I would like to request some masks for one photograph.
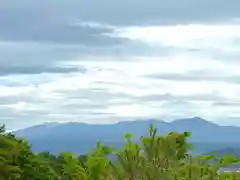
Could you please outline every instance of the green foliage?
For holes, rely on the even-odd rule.
[[[218,157],[213,155],[194,157],[188,153],[192,147],[186,140],[192,135],[189,132],[181,133],[172,132],[165,136],[158,136],[157,129],[151,125],[149,128],[149,135],[145,137],[141,137],[141,143],[136,143],[132,140],[133,136],[128,132],[124,137],[126,140],[125,146],[121,149],[117,150],[103,145],[101,141],[98,142],[96,148],[87,155],[77,156],[70,152],[63,152],[58,156],[45,152],[37,154],[32,153],[31,149],[27,141],[17,138],[13,135],[5,132],[5,126],[0,126],[0,180],[226,180],[240,180],[240,174],[236,172],[217,173],[220,167],[229,165],[239,163],[240,159],[230,155],[223,157]],[[113,160],[109,159],[109,155],[114,156]]]

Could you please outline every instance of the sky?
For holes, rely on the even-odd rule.
[[[169,121],[174,119],[198,116],[225,125],[240,125],[240,19],[240,0],[168,0],[123,0],[119,1],[105,0],[100,1],[88,0],[36,0],[0,1],[0,123],[4,123],[10,129],[17,129],[47,122],[57,122],[62,123],[72,121],[92,123],[114,123],[119,121],[130,120],[157,119]]]

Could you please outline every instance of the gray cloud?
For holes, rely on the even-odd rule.
[[[127,41],[127,39],[109,37],[105,35],[114,31],[111,27],[72,26],[74,23],[80,21],[91,21],[119,25],[129,25],[138,24],[142,25],[151,24],[182,23],[186,22],[190,23],[195,21],[198,22],[204,21],[204,22],[221,20],[221,21],[239,17],[240,13],[238,8],[240,4],[238,0],[233,0],[229,1],[223,0],[196,0],[198,1],[185,0],[181,1],[175,0],[166,1],[162,0],[143,0],[139,1],[135,0],[130,1],[126,0],[113,2],[109,0],[101,2],[96,1],[72,0],[64,0],[60,3],[56,0],[50,1],[44,0],[40,1],[22,0],[21,2],[11,1],[4,1],[0,2],[0,21],[1,25],[0,34],[0,39],[4,41],[43,41],[59,43],[74,43],[92,46],[112,45],[121,43]]]
[[[194,71],[187,71],[189,72],[178,74],[180,73],[161,73],[157,74],[147,75],[147,77],[161,80],[178,81],[193,81],[191,82],[198,81],[217,81],[229,83],[240,84],[240,76],[238,75],[231,75],[230,73],[226,75],[222,74],[219,72],[213,72],[206,70],[201,70],[197,71],[193,70]]]
[[[142,96],[140,99],[145,102],[152,101],[159,101],[157,102],[164,101],[171,101],[175,102],[182,101],[180,102],[195,101],[200,101],[198,102],[205,101],[222,101],[226,100],[226,98],[222,96],[217,95],[214,93],[204,94],[200,94],[182,95],[173,95],[168,93],[166,94],[158,95],[160,94],[154,95]]]
[[[65,67],[58,64],[64,61],[64,60],[69,58],[74,57],[78,54],[78,50],[75,48],[71,48],[51,45],[47,45],[34,43],[14,43],[2,42],[0,45],[0,76],[16,74],[38,74],[46,72],[47,73],[62,73],[75,72],[80,70],[75,67]]]
[[[113,93],[115,94],[110,93],[107,89],[97,89],[91,88],[93,89],[80,89],[66,92],[62,91],[58,91],[56,92],[60,92],[66,95],[68,99],[72,100],[76,99],[75,100],[87,99],[89,102],[96,101],[101,102],[99,103],[104,104],[116,98],[117,99],[129,99],[133,100],[134,98],[134,97],[124,93]]]
[[[218,19],[223,20],[225,19],[239,17],[240,14],[237,8],[239,3],[237,0],[228,1],[224,0],[218,1],[199,0],[195,1],[185,0],[180,2],[176,0],[165,1],[161,0],[139,1],[134,0],[130,2],[126,0],[114,2],[108,0],[103,2],[95,2],[79,0],[65,0],[60,3],[56,0],[50,1],[45,0],[39,1],[22,0],[21,2],[4,1],[0,2],[0,22],[1,26],[0,31],[0,65],[0,76],[15,74],[37,74],[46,72],[49,73],[67,73],[80,71],[75,67],[60,67],[61,62],[72,60],[79,61],[84,60],[87,55],[102,56],[113,56],[118,57],[136,55],[146,55],[150,56],[159,55],[163,56],[175,53],[186,51],[193,53],[202,53],[202,49],[190,49],[184,50],[171,47],[151,47],[142,43],[128,40],[130,39],[107,36],[114,31],[114,26],[93,26],[80,23],[90,21],[119,26],[123,25],[126,26],[135,24],[144,25],[155,23],[162,25],[166,23],[176,23],[210,21]],[[239,55],[231,57],[225,55],[220,58],[228,58],[238,59]],[[209,52],[215,57],[220,52]]]
[[[10,75],[15,74],[29,74],[52,73],[62,73],[79,72],[83,72],[87,70],[83,67],[77,67],[68,65],[63,65],[64,62],[75,61],[80,61],[85,59],[87,55],[91,55],[95,51],[96,55],[105,54],[106,50],[97,49],[93,48],[87,48],[80,46],[67,46],[61,45],[48,44],[20,43],[10,43],[10,45],[7,41],[5,45],[3,41],[2,46],[0,43],[0,76]]]
[[[224,101],[226,102],[222,101],[223,102],[219,101],[221,102],[214,102],[213,105],[219,107],[238,107],[239,109],[240,105],[240,102],[230,102]]]
[[[63,73],[78,72],[82,72],[86,70],[83,65],[82,67],[71,65],[68,63],[73,62],[84,62],[92,60],[99,63],[102,59],[109,58],[113,61],[125,61],[129,59],[129,57],[138,55],[141,56],[154,56],[159,54],[156,49],[160,48],[150,48],[142,43],[134,42],[126,42],[120,45],[113,46],[109,47],[103,45],[99,47],[86,46],[78,44],[56,44],[52,43],[30,42],[18,42],[0,41],[0,76],[15,74],[29,74],[52,73]],[[167,48],[162,47],[162,56],[167,55],[171,50]]]
[[[134,0],[130,1],[126,0],[118,1],[112,1],[108,0],[104,1],[95,1],[73,0],[64,0],[60,3],[56,0],[51,1],[45,0],[39,1],[23,0],[20,2],[16,2],[10,1],[6,2],[2,1],[0,12],[2,12],[0,17],[7,17],[11,20],[12,24],[16,23],[13,19],[20,17],[26,21],[31,22],[38,22],[42,19],[45,19],[46,23],[51,24],[51,22],[61,22],[62,19],[66,20],[70,18],[78,18],[84,21],[89,21],[104,22],[112,24],[123,24],[127,25],[132,24],[168,23],[187,22],[194,22],[218,20],[223,20],[238,17],[239,15],[239,8],[240,4],[238,0],[211,0],[213,1],[205,0],[195,0],[197,1],[185,0],[180,1],[176,0],[163,1],[165,0],[140,0],[142,1]]]
[[[119,44],[127,41],[127,39],[121,38],[113,38],[104,34],[113,32],[113,30],[106,29],[102,28],[96,28],[76,26],[70,26],[66,25],[62,27],[54,27],[54,28],[47,26],[44,24],[39,24],[39,27],[35,28],[28,27],[22,24],[22,25],[18,27],[14,27],[4,28],[0,30],[0,39],[3,41],[31,41],[44,42],[63,43],[82,44],[88,46],[99,46],[103,45],[107,46]],[[19,29],[19,32],[16,32],[15,29]],[[35,25],[29,24],[30,27]],[[46,27],[43,30],[42,27]]]
[[[87,70],[75,67],[59,67],[55,66],[51,67],[44,66],[38,67],[34,66],[30,67],[22,66],[13,66],[15,65],[9,66],[3,65],[1,66],[0,67],[0,76],[12,75],[19,74],[25,74],[23,75],[32,74],[40,74],[44,72],[53,73],[63,73],[78,72],[83,73]]]
[[[5,7],[4,9],[0,9],[0,21],[1,25],[0,34],[0,40],[5,41],[27,41],[46,42],[50,42],[64,44],[81,44],[89,46],[106,46],[118,44],[128,40],[125,38],[121,38],[106,36],[114,31],[114,28],[104,27],[93,27],[86,25],[79,25],[71,24],[71,19],[62,18],[61,15],[56,17],[52,19],[52,14],[54,17],[54,12],[51,12],[50,17],[46,17],[46,13],[44,9],[38,14],[34,14],[38,12],[37,10],[33,12],[28,9],[24,12],[17,8],[13,6],[9,7]],[[30,4],[25,7],[32,8]]]

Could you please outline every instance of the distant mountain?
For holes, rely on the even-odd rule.
[[[177,132],[192,131],[192,136],[189,140],[195,143],[199,153],[206,152],[230,146],[240,146],[240,127],[226,126],[221,126],[198,117],[193,117],[195,118],[180,119],[170,122],[166,122],[157,120],[135,121],[123,121],[115,124],[99,125],[80,123],[68,123],[62,124],[54,123],[50,123],[39,125],[16,131],[14,133],[19,137],[25,138],[31,142],[33,151],[37,152],[44,151],[49,151],[53,153],[58,153],[64,151],[71,151],[77,153],[86,153],[95,146],[98,140],[102,140],[105,144],[120,147],[124,144],[123,135],[127,132],[131,132],[137,140],[143,135],[148,135],[148,128],[151,123],[158,128],[159,134],[166,134],[173,131]]]
[[[240,157],[240,147],[225,147],[227,148],[218,149],[213,151],[207,152],[209,153],[204,153],[204,155],[214,154],[218,156],[223,156],[231,154],[235,156],[236,157]]]

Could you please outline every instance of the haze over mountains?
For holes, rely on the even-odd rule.
[[[198,117],[193,117],[195,118],[180,119],[169,122],[155,120],[137,121],[126,121],[113,124],[107,124],[101,125],[81,123],[66,123],[62,124],[54,123],[49,123],[35,126],[13,132],[18,136],[25,138],[31,142],[33,151],[37,152],[44,151],[48,151],[54,153],[59,153],[65,151],[71,151],[78,154],[87,153],[90,149],[94,148],[98,140],[102,140],[105,144],[120,147],[124,144],[123,135],[127,132],[131,132],[137,141],[141,135],[148,135],[148,126],[152,124],[159,129],[159,134],[165,134],[172,131],[177,132],[192,131],[192,136],[189,140],[196,144],[195,150],[199,153],[203,153],[229,147],[238,147],[240,143],[240,127],[228,126],[221,126]]]

